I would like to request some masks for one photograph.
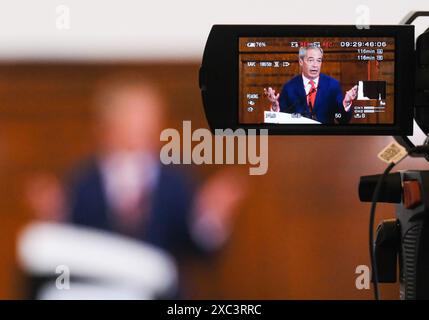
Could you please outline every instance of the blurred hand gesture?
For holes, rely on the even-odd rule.
[[[195,222],[204,228],[197,233],[205,233],[202,237],[214,237],[213,242],[222,243],[225,241],[231,230],[237,213],[236,209],[240,203],[245,197],[248,189],[246,179],[240,173],[233,169],[224,169],[210,177],[201,187],[196,197],[194,205]]]
[[[61,221],[65,219],[66,208],[64,191],[59,179],[52,174],[46,173],[37,173],[28,177],[24,189],[25,199],[31,211],[37,219],[53,221]]]

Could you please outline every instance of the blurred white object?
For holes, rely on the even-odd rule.
[[[71,286],[70,290],[59,290],[52,282],[41,287],[38,293],[37,299],[42,300],[148,300],[154,298],[149,294],[147,294],[140,290],[133,290],[129,288],[121,288],[120,286],[116,286],[101,284],[91,284],[76,282]]]
[[[103,296],[101,292],[113,299],[116,287],[118,300],[123,297],[142,299],[149,299],[170,294],[176,291],[178,278],[176,266],[173,258],[163,251],[153,246],[118,235],[98,230],[57,223],[38,222],[31,224],[23,230],[18,239],[18,259],[22,269],[30,275],[55,278],[60,276],[56,273],[59,266],[68,268],[71,278],[75,277],[88,279],[88,285],[70,282],[70,289],[60,289],[54,288],[58,293],[57,300],[64,296],[71,300],[74,294],[77,299],[84,299],[83,290],[87,289],[86,297],[90,299],[92,294],[94,298]],[[53,290],[44,292],[45,297],[53,298]]]

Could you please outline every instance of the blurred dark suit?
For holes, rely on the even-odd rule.
[[[155,185],[145,198],[141,207],[144,212],[139,213],[145,218],[138,221],[129,235],[164,249],[176,255],[192,248],[196,247],[192,242],[189,230],[189,224],[192,202],[194,194],[194,187],[187,176],[176,168],[169,166],[160,166]],[[71,220],[76,224],[114,232],[128,233],[118,229],[118,223],[107,199],[107,195],[103,183],[101,170],[94,160],[79,172],[71,188]]]

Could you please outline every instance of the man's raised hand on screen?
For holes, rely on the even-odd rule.
[[[356,84],[355,86],[350,89],[350,90],[346,92],[343,102],[343,106],[344,106],[346,112],[348,112],[350,109],[352,102],[352,101],[356,99],[357,95],[358,86]]]
[[[271,111],[278,112],[280,111],[279,100],[278,102],[280,94],[276,94],[276,91],[270,87],[267,88],[269,89],[264,88],[264,93],[267,97],[268,99],[271,103]]]

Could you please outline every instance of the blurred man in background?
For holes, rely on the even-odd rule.
[[[94,121],[98,146],[96,154],[72,174],[72,180],[64,189],[54,177],[39,176],[30,181],[27,191],[27,196],[30,204],[38,216],[47,219],[68,221],[74,224],[118,233],[138,239],[164,249],[178,257],[194,252],[213,252],[224,244],[231,230],[236,206],[244,196],[245,184],[240,176],[233,170],[222,171],[214,175],[198,188],[189,174],[175,166],[162,166],[159,160],[160,134],[165,119],[166,105],[159,88],[147,80],[134,76],[130,77],[119,77],[102,82],[95,95]]]
[[[175,253],[197,248],[205,250],[212,250],[220,247],[229,233],[234,213],[234,208],[244,195],[245,186],[241,185],[242,179],[232,170],[218,173],[197,189],[191,175],[175,166],[162,166],[159,160],[159,136],[165,120],[166,106],[159,88],[149,81],[138,76],[117,76],[101,82],[95,95],[94,104],[94,125],[98,148],[97,153],[73,173],[71,183],[66,186],[66,197],[61,193],[62,188],[52,176],[37,175],[30,181],[27,194],[30,204],[39,217],[69,221],[76,224],[121,233],[153,244]]]
[[[70,220],[77,224],[118,232],[135,237],[163,248],[173,253],[182,252],[194,246],[211,250],[217,247],[227,239],[234,207],[242,197],[244,188],[237,185],[241,182],[224,173],[219,174],[206,183],[197,195],[191,177],[176,167],[161,165],[159,159],[159,138],[165,118],[166,108],[162,94],[156,86],[149,81],[135,77],[119,77],[101,84],[95,96],[95,121],[99,146],[98,154],[76,175],[70,190]]]

